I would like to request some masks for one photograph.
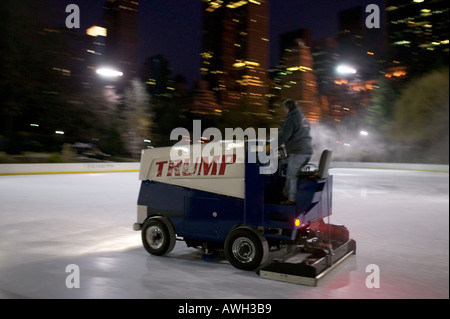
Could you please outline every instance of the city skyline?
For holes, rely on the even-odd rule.
[[[139,67],[150,56],[161,54],[167,57],[173,70],[173,76],[181,74],[191,83],[201,79],[200,70],[201,66],[202,38],[201,32],[202,26],[202,14],[201,1],[170,0],[162,2],[158,1],[142,0],[139,5]],[[305,27],[311,31],[311,39],[315,41],[338,33],[339,25],[339,12],[357,6],[366,6],[370,4],[378,4],[384,21],[384,0],[349,0],[336,2],[329,0],[316,1],[308,0],[271,0],[270,5],[270,17],[269,22],[270,30],[270,68],[276,67],[279,57],[279,38],[281,34]],[[43,14],[45,21],[54,26],[62,26],[67,15],[64,8],[72,2],[80,7],[81,19],[81,25],[80,32],[84,32],[93,25],[104,25],[104,8],[105,0],[65,0],[61,1],[47,0],[43,10]],[[183,30],[182,34],[178,30]]]
[[[195,4],[207,4],[205,12],[225,13],[224,17],[213,18],[207,25],[184,6],[177,7],[178,0],[157,1],[165,10],[159,10],[153,6],[150,14],[137,0],[102,0],[99,14],[89,10],[94,4],[65,7],[65,2],[49,11],[42,4],[49,0],[8,0],[1,13],[6,25],[1,39],[6,51],[1,62],[7,72],[2,76],[4,97],[0,110],[4,125],[0,131],[3,148],[12,154],[30,150],[58,152],[64,143],[96,141],[106,154],[136,155],[136,142],[153,141],[155,147],[170,143],[167,138],[173,127],[189,127],[195,117],[205,120],[210,127],[278,127],[285,116],[281,107],[283,99],[294,98],[313,124],[325,125],[338,133],[354,135],[361,131],[379,133],[387,140],[395,136],[398,143],[409,143],[410,137],[408,125],[411,112],[419,120],[424,112],[435,111],[445,136],[448,123],[441,123],[439,113],[447,111],[448,87],[439,88],[448,78],[448,31],[442,26],[448,26],[448,9],[443,0],[394,0],[386,2],[386,8],[379,8],[386,18],[380,26],[370,27],[368,7],[360,5],[326,15],[327,20],[337,14],[339,28],[317,42],[318,34],[327,31],[313,9],[307,11],[306,0],[291,10],[298,19],[289,19],[287,15],[277,18],[271,5],[271,36],[267,30],[268,0],[195,0]],[[133,78],[133,52],[137,50],[137,20],[147,28],[139,28],[140,38],[154,50],[155,54],[139,50],[146,61],[146,76]],[[200,49],[195,39],[199,35],[210,35],[214,46]],[[309,27],[297,12],[298,8],[317,20],[314,27]],[[273,33],[273,25],[280,27],[283,22],[294,24],[280,33]],[[238,103],[225,103],[219,97],[223,90]],[[207,77],[198,83],[199,75],[220,75],[216,84]],[[272,68],[266,64],[270,40],[272,48]],[[204,74],[196,63],[202,55],[205,59]],[[415,111],[408,97],[417,93]],[[351,143],[340,137],[336,142],[341,146]],[[49,17],[56,13],[58,18],[52,26]],[[444,103],[431,104],[441,94]],[[202,23],[203,32],[199,32],[194,22]],[[430,134],[434,135],[436,125],[430,125]],[[186,83],[179,74],[187,76],[190,83]],[[424,136],[417,136],[418,148]],[[270,89],[268,93],[257,91],[266,87]],[[85,14],[92,13],[93,20],[88,20]],[[385,53],[380,52],[384,45],[389,45]],[[265,84],[265,69],[270,82]],[[423,91],[416,89],[417,82],[423,87]],[[77,22],[81,11],[81,29]],[[219,63],[213,63],[213,57],[219,57]],[[158,33],[155,39],[148,30]],[[177,66],[176,57],[181,57],[181,63]],[[103,64],[112,60],[109,69]],[[145,5],[155,2],[141,0]],[[166,44],[169,51],[161,50]],[[273,64],[280,57],[280,64]],[[189,27],[182,22],[190,21]]]

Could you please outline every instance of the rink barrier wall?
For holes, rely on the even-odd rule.
[[[15,175],[27,175],[50,174],[71,174],[94,173],[109,173],[132,172],[139,172],[140,162],[124,163],[112,163],[72,163],[50,164],[0,164],[0,176]],[[404,170],[439,172],[449,173],[449,165],[412,164],[392,163],[376,163],[354,162],[332,162],[329,168],[352,168],[381,169]]]
[[[436,172],[449,173],[449,165],[427,164],[421,164],[399,163],[381,163],[359,162],[333,162],[330,164],[330,168],[355,168],[378,169],[406,170],[419,171],[425,171]]]
[[[49,174],[71,174],[94,173],[108,173],[131,172],[139,172],[139,163],[112,163],[69,163],[47,164],[0,164],[0,175],[26,175]]]

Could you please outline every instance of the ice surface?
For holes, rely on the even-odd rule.
[[[332,223],[346,225],[357,244],[357,253],[320,280],[317,287],[303,286],[260,278],[256,273],[238,270],[223,259],[212,262],[203,261],[198,251],[178,241],[173,252],[166,257],[151,256],[142,247],[140,233],[132,230],[132,225],[136,220],[136,207],[139,188],[138,173],[121,173],[62,175],[0,176],[0,298],[183,298],[277,299],[368,298],[449,298],[449,175],[445,173],[393,170],[347,169],[331,169],[334,178]],[[380,268],[380,288],[367,289],[366,280],[371,273],[366,272],[366,266],[375,264]],[[80,288],[66,288],[66,280],[71,273],[66,271],[66,266],[76,264],[80,271]]]

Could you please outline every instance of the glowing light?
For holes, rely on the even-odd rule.
[[[260,66],[260,63],[251,61],[245,61],[246,66],[247,65],[254,66]]]
[[[390,6],[386,8],[386,11],[392,11],[398,9],[398,7],[394,6]]]
[[[55,134],[62,135],[64,135],[64,131],[55,131]]]
[[[238,68],[246,67],[249,68],[258,67],[261,65],[257,62],[249,61],[239,61],[235,63],[234,62],[233,67]]]
[[[102,27],[96,26],[92,26],[91,28],[87,29],[86,34],[87,32],[87,35],[95,37],[100,36],[106,37],[107,35],[107,29]]]
[[[303,72],[312,71],[312,69],[308,67],[304,66],[294,66],[296,67],[291,67],[287,68],[287,71],[301,71]]]
[[[337,72],[341,74],[354,74],[358,71],[352,67],[347,65],[341,65],[337,67]]]
[[[232,2],[226,6],[229,7],[227,8],[234,9],[244,5],[248,3],[249,2],[245,0],[241,0],[243,1]]]
[[[363,130],[361,132],[360,130],[360,135],[364,136],[368,136],[368,132]]]
[[[107,77],[119,77],[123,76],[123,72],[121,72],[117,70],[111,69],[113,68],[103,67],[105,68],[101,68],[97,69],[96,73],[102,76]]]
[[[335,80],[334,83],[338,85],[341,85],[348,84],[348,80],[343,79],[341,80]]]
[[[301,223],[300,219],[296,219],[295,221],[295,225],[296,227],[300,227]]]

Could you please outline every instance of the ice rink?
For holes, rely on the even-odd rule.
[[[332,223],[346,225],[357,244],[357,253],[320,280],[317,287],[312,287],[262,279],[256,273],[237,270],[224,259],[213,262],[202,261],[198,251],[178,241],[173,252],[165,257],[150,256],[141,245],[140,232],[132,231],[132,225],[136,220],[136,206],[140,184],[137,173],[74,174],[46,175],[0,176],[0,298],[111,298],[188,299],[266,299],[391,298],[449,298],[449,174],[436,172],[374,169],[334,169],[330,171],[334,178]],[[368,288],[365,281],[372,273],[365,270],[376,265],[380,275],[380,288]],[[69,264],[78,266],[80,277],[80,288],[68,288],[65,281],[72,273]]]

